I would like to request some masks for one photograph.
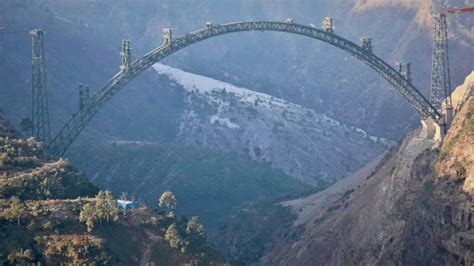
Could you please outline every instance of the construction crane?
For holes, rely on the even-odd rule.
[[[446,18],[447,14],[454,14],[466,12],[474,12],[474,6],[464,6],[466,7],[454,8],[449,8],[433,15],[434,24],[433,31],[433,44],[432,67],[431,80],[430,97],[430,101],[435,108],[441,109],[441,103],[444,98],[445,104],[445,117],[444,119],[445,129],[446,131],[449,127],[453,117],[453,110],[451,96],[450,71],[449,66],[448,41],[447,26]]]

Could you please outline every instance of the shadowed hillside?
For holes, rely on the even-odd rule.
[[[92,263],[103,264],[128,265],[152,262],[168,265],[181,265],[188,263],[203,265],[223,265],[225,260],[207,243],[202,226],[196,216],[189,220],[185,217],[177,218],[170,213],[158,212],[144,205],[136,209],[119,211],[111,193],[99,191],[97,187],[93,185],[75,168],[67,161],[48,155],[40,143],[31,138],[26,139],[17,135],[0,112],[0,239],[0,263],[6,265],[24,265],[32,263],[39,263],[47,265],[70,264],[88,264]],[[195,233],[194,228],[200,229]]]

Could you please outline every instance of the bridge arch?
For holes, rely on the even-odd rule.
[[[366,64],[391,84],[405,99],[418,114],[422,120],[430,118],[438,122],[443,117],[418,90],[404,76],[365,47],[360,46],[329,31],[325,31],[311,27],[294,23],[292,21],[286,22],[260,21],[256,22],[239,22],[217,25],[209,25],[205,28],[184,35],[176,39],[171,40],[171,32],[167,32],[164,43],[135,61],[131,62],[126,52],[130,50],[128,42],[123,43],[122,62],[121,70],[106,83],[93,95],[88,99],[84,109],[76,112],[54,138],[48,146],[49,150],[54,154],[63,155],[80,133],[99,110],[115,95],[134,78],[154,64],[179,50],[198,42],[224,34],[247,31],[271,31],[284,32],[301,35],[325,42],[343,50]]]

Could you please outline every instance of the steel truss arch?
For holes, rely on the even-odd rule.
[[[261,22],[238,22],[211,26],[182,36],[169,42],[169,40],[165,41],[163,45],[152,50],[142,57],[132,62],[101,87],[89,100],[87,106],[81,111],[76,112],[55,137],[49,145],[50,152],[59,155],[63,155],[83,129],[100,109],[129,82],[145,70],[166,57],[186,47],[198,42],[214,37],[230,33],[249,31],[271,31],[291,33],[305,36],[325,42],[343,50],[366,64],[386,80],[400,93],[423,120],[430,117],[438,122],[443,117],[418,90],[400,73],[384,61],[375,55],[371,51],[337,35],[332,32],[327,32],[316,28],[298,24],[285,22],[259,21]]]

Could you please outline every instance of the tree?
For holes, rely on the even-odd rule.
[[[115,222],[118,218],[118,210],[116,202],[111,191],[107,190],[105,193],[105,200],[107,208],[106,217],[107,222],[109,222],[109,218],[112,217],[112,218]]]
[[[112,192],[107,190],[108,191],[99,191],[95,198],[95,210],[101,224],[102,219],[105,219],[109,223],[111,216],[114,220],[118,219],[118,212],[115,200],[113,196]]]
[[[99,191],[95,198],[95,210],[96,216],[99,220],[100,225],[101,224],[103,219],[107,218],[107,211],[108,213],[107,206],[106,195],[104,191],[100,190],[102,191]]]
[[[195,254],[204,252],[206,248],[206,239],[204,227],[197,216],[193,216],[188,222],[186,227],[186,231],[187,235],[185,244],[183,250],[187,253],[193,253]]]
[[[200,221],[198,216],[193,216],[188,222],[186,228],[186,233],[189,235],[203,237],[205,236],[205,232],[204,227]]]
[[[80,221],[85,223],[87,227],[87,231],[90,232],[92,231],[94,227],[94,223],[97,218],[96,209],[94,205],[90,203],[88,203],[84,205],[81,212],[80,213]]]
[[[165,191],[161,196],[159,200],[159,205],[161,208],[164,204],[167,207],[168,211],[172,211],[176,208],[177,202],[175,195],[171,192],[169,191]]]
[[[18,226],[20,226],[21,221],[21,217],[25,215],[26,211],[26,206],[18,197],[14,196],[10,198],[9,203],[10,206],[8,210],[7,208],[6,214],[7,218],[11,220],[17,220]]]
[[[165,240],[168,241],[171,247],[178,248],[182,245],[183,241],[183,240],[179,232],[178,228],[175,223],[174,223],[170,225],[166,231],[165,236]]]
[[[11,264],[20,265],[28,265],[32,263],[30,262],[33,262],[35,255],[34,257],[34,252],[30,249],[23,249],[23,248],[13,253],[8,255],[8,259]]]
[[[94,227],[95,220],[98,220],[101,225],[104,218],[108,223],[111,217],[114,221],[118,219],[118,210],[115,201],[111,192],[109,191],[99,191],[95,198],[95,204],[89,203],[84,205],[80,214],[80,221],[86,223],[88,232],[91,232]]]
[[[42,208],[41,203],[39,201],[35,201],[32,203],[31,210],[31,214],[36,217],[37,216],[41,215],[43,211]]]

